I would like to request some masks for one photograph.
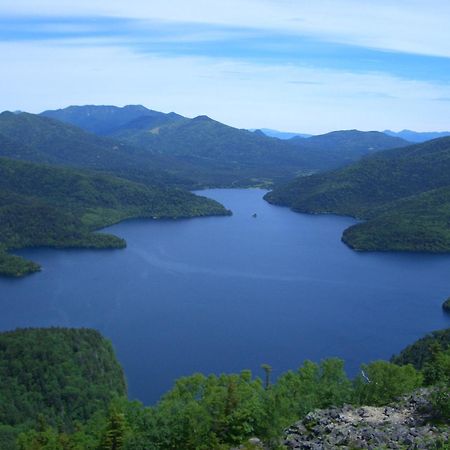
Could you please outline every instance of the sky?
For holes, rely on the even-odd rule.
[[[205,114],[217,120],[239,128],[267,128],[315,134],[340,129],[442,131],[450,129],[450,4],[447,0],[65,0],[7,0],[0,3],[0,110],[22,110],[34,113],[75,104],[143,105],[164,112],[174,111],[189,117]]]

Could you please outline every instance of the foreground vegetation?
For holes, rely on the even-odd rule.
[[[344,169],[328,173],[301,178],[266,195],[268,201],[277,204],[289,206],[296,211],[310,213],[335,213],[365,219],[365,221],[347,229],[343,235],[343,241],[356,250],[373,251],[392,251],[450,252],[450,138],[443,138],[408,147],[380,152]]]
[[[184,218],[208,215],[224,215],[230,213],[217,202],[178,189],[147,186],[108,175],[93,173],[67,168],[61,168],[0,158],[0,275],[20,276],[40,269],[37,264],[10,254],[9,250],[27,247],[43,246],[61,248],[75,247],[92,248],[123,248],[126,244],[124,240],[112,235],[92,232],[95,230],[128,218],[138,217],[163,218]]]
[[[449,330],[430,335],[402,352],[397,362],[376,361],[363,367],[364,373],[352,380],[347,377],[341,360],[329,359],[318,364],[307,361],[296,371],[288,371],[272,384],[270,380],[270,366],[264,365],[265,379],[254,378],[249,371],[228,375],[195,375],[179,379],[172,390],[163,396],[159,403],[152,407],[145,407],[138,402],[130,402],[125,397],[123,376],[109,345],[95,331],[66,329],[30,329],[0,334],[0,448],[26,450],[128,449],[132,450],[181,449],[228,449],[244,443],[252,436],[259,436],[270,448],[277,448],[284,428],[314,409],[351,404],[382,405],[423,385],[433,386],[434,420],[445,424],[449,422],[450,353]]]

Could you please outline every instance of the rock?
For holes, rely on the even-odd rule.
[[[325,450],[339,448],[348,449],[355,448],[376,450],[380,448],[399,449],[422,449],[433,448],[433,442],[441,441],[448,442],[450,431],[450,425],[437,426],[428,424],[430,408],[429,390],[421,389],[413,394],[401,399],[396,403],[383,407],[371,407],[367,406],[358,408],[346,405],[341,408],[331,408],[327,410],[318,410],[311,412],[301,421],[286,430],[284,444],[287,449],[294,449]]]

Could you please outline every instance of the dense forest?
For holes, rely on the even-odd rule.
[[[363,374],[349,380],[344,370],[344,362],[338,359],[327,359],[318,364],[307,360],[298,370],[283,373],[276,381],[270,379],[271,369],[267,364],[262,366],[263,377],[255,377],[248,371],[227,375],[207,375],[197,374],[179,379],[174,386],[156,405],[149,407],[126,399],[123,375],[109,344],[95,330],[55,329],[24,329],[0,334],[0,447],[13,450],[76,450],[125,449],[134,450],[171,449],[198,450],[229,449],[244,443],[252,436],[258,436],[270,448],[278,448],[283,429],[315,408],[350,404],[383,405],[421,386],[432,386],[433,419],[436,427],[448,429],[449,411],[450,363],[449,329],[432,334],[412,345],[391,362],[378,361],[362,366]]]
[[[333,213],[351,216],[367,220],[346,230],[343,235],[343,240],[351,247],[358,250],[450,252],[450,233],[448,225],[450,221],[450,138],[446,137],[407,147],[379,152],[345,168],[331,172],[300,178],[267,194],[265,198],[272,203],[289,206],[296,211],[310,213]]]
[[[166,156],[144,150],[131,145],[93,134],[71,125],[44,116],[25,113],[16,114],[9,112],[2,112],[0,116],[0,156],[28,161],[108,172],[127,179],[150,185],[167,185],[183,187],[191,187],[195,185],[192,180],[177,176],[180,173],[189,174],[190,166]]]
[[[211,215],[226,215],[231,213],[217,202],[179,189],[163,187],[151,187],[108,175],[13,160],[6,158],[0,158],[0,275],[20,276],[40,269],[37,264],[7,253],[8,250],[26,247],[45,246],[52,247],[121,248],[125,246],[125,241],[115,236],[92,232],[98,229],[125,219],[134,217],[165,218],[184,218]]]
[[[140,148],[160,157],[172,158],[173,163],[170,172],[177,174],[179,178],[189,179],[198,186],[216,186],[223,187],[269,185],[275,182],[286,181],[296,175],[329,169],[342,166],[359,159],[364,155],[385,149],[408,145],[407,141],[378,132],[342,131],[304,139],[281,140],[268,137],[263,133],[233,128],[205,116],[200,116],[190,119],[174,113],[167,114],[132,105],[121,108],[110,106],[95,106],[72,106],[59,110],[42,112],[42,115],[79,127],[102,136],[107,136],[126,145]]]

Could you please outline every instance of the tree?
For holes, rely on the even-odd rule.
[[[367,365],[363,365],[362,368],[370,381],[364,380],[361,375],[355,380],[356,394],[359,403],[371,405],[384,405],[394,400],[403,394],[410,392],[422,385],[423,377],[412,365],[399,366],[385,361],[377,361]]]
[[[270,365],[266,364],[262,364],[261,367],[264,370],[265,374],[265,389],[268,389],[270,386],[270,376],[272,371],[272,367]]]
[[[120,450],[124,447],[125,436],[127,428],[125,416],[124,414],[117,411],[118,410],[113,409],[110,413],[106,429],[103,435],[99,450]]]

